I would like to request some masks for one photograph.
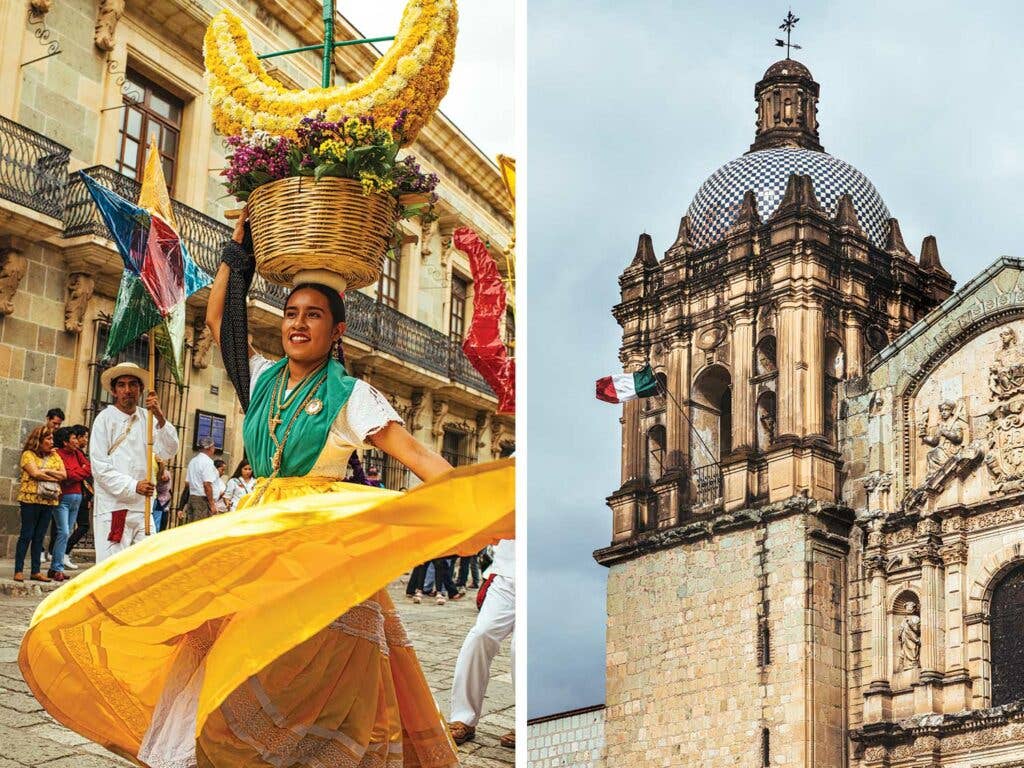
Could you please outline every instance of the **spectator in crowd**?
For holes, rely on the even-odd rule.
[[[46,414],[46,425],[54,432],[62,426],[66,418],[65,414],[61,408],[51,408]]]
[[[226,491],[226,484],[224,477],[227,466],[225,460],[217,458],[213,463],[218,474],[214,483],[213,492],[215,501],[216,511],[219,515],[229,510],[229,503],[225,497]]]
[[[366,472],[366,484],[375,487],[382,488],[386,487],[381,479],[379,469],[375,466],[370,466]]]
[[[465,590],[467,583],[467,579],[471,577],[472,581],[470,588],[475,590],[479,588],[480,580],[479,553],[475,555],[460,558],[458,577],[455,583],[460,590]]]
[[[489,681],[491,664],[503,641],[515,631],[515,540],[500,540],[495,549],[494,558],[477,620],[465,639],[458,656],[453,677],[449,730],[454,742],[460,744],[475,737],[475,728],[483,712],[483,703]],[[500,737],[500,745],[511,748],[516,747],[514,730]],[[513,681],[515,658],[513,641],[512,648]]]
[[[71,560],[70,555],[74,547],[90,529],[90,523],[92,515],[93,487],[93,481],[91,476],[81,482],[82,492],[82,500],[79,506],[75,528],[68,540],[64,562],[66,570],[77,570],[78,566]],[[78,441],[79,450],[88,461],[87,455],[89,432],[88,428],[83,425],[74,425],[72,430]]]
[[[66,554],[70,531],[77,520],[82,498],[82,482],[91,479],[91,467],[88,459],[79,448],[79,439],[73,427],[60,427],[53,435],[54,444],[65,468],[66,478],[61,484],[61,496],[53,516],[56,523],[56,534],[52,554],[52,563],[47,575],[58,582],[66,579],[64,571],[70,561]]]
[[[171,492],[172,477],[166,461],[157,460],[157,472],[156,493],[153,505],[153,532],[159,532],[163,530],[167,522],[172,493]]]
[[[450,558],[438,558],[415,568],[407,586],[407,595],[411,595],[414,603],[420,604],[425,592],[430,592],[429,585],[426,585],[429,565],[433,565],[434,579],[434,588],[437,605],[444,605],[448,599],[457,600],[463,596],[451,579]]]
[[[187,475],[189,490],[188,508],[186,522],[191,522],[209,517],[217,513],[216,500],[214,493],[215,486],[220,476],[213,461],[213,456],[216,450],[214,441],[210,438],[201,438],[198,443],[199,451],[188,464]]]
[[[158,459],[169,460],[178,452],[179,444],[176,428],[164,416],[155,392],[151,390],[145,397],[145,409],[138,405],[143,392],[143,376],[149,373],[134,363],[123,363],[103,371],[100,382],[113,394],[114,402],[99,412],[92,426],[89,455],[94,477],[94,535],[97,563],[146,538],[146,498],[154,495],[153,469],[147,446],[147,408],[153,417],[153,455]]]
[[[235,509],[239,500],[244,496],[252,492],[255,486],[256,482],[251,465],[248,460],[243,458],[232,476],[228,481],[226,487],[225,497],[231,510]]]
[[[21,514],[21,528],[16,547],[14,581],[24,581],[24,564],[26,552],[30,551],[32,580],[47,582],[52,580],[42,572],[42,546],[44,537],[54,509],[58,505],[61,493],[60,484],[67,476],[59,455],[54,450],[52,430],[46,425],[35,428],[29,435],[24,445],[20,461],[20,483],[17,497]]]

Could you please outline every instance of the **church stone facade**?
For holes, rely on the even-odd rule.
[[[1014,311],[1024,314],[1014,261],[1000,262],[958,294],[930,235],[915,257],[877,190],[861,172],[823,151],[817,116],[818,85],[804,66],[788,58],[771,66],[756,86],[757,128],[751,151],[717,170],[698,191],[680,224],[677,239],[659,261],[649,235],[641,235],[635,257],[620,278],[622,299],[613,312],[623,329],[621,359],[627,372],[652,364],[664,394],[624,405],[621,486],[607,499],[613,515],[612,542],[594,555],[609,571],[604,764],[712,766],[1024,766],[1024,708],[1009,702],[1022,694],[1019,629],[1024,623],[1024,516],[1014,504],[1024,485],[1024,357],[1017,357],[1024,329],[1013,330]],[[1000,759],[975,759],[988,737]]]

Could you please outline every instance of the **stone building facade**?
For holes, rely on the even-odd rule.
[[[1007,522],[1015,512],[973,480],[977,504],[993,517],[990,545],[967,546],[971,503],[950,479],[966,471],[967,462],[937,466],[956,440],[937,434],[946,420],[972,418],[975,432],[995,406],[963,405],[922,420],[916,400],[909,433],[894,418],[892,392],[881,396],[889,419],[867,420],[868,390],[930,358],[923,352],[903,356],[911,341],[939,326],[965,328],[955,308],[975,303],[954,290],[930,235],[915,258],[879,193],[863,173],[823,151],[817,115],[818,85],[804,65],[787,58],[771,66],[755,87],[758,126],[750,152],[718,169],[699,189],[679,227],[677,238],[659,261],[649,235],[641,235],[635,257],[620,278],[622,300],[612,312],[624,330],[620,358],[627,372],[651,365],[662,385],[661,395],[624,404],[621,486],[607,499],[613,515],[612,543],[593,554],[608,569],[607,673],[604,764],[703,766],[989,765],[944,759],[936,732],[974,732],[985,717],[962,712],[989,706],[987,595],[1008,579],[999,599],[1016,606],[1016,553],[1024,539],[1024,526]],[[896,503],[920,484],[919,504],[934,504],[937,493],[959,494],[951,521],[919,523],[913,514],[885,521],[863,514],[867,489]],[[896,537],[917,559],[903,559],[891,584],[863,572],[883,540]],[[890,662],[900,631],[909,649],[917,631],[928,667],[883,680],[882,658]],[[1000,334],[969,346],[966,336],[944,335],[947,357],[962,346],[949,370],[977,369],[987,398],[990,362],[966,362]],[[989,461],[1016,487],[1015,411],[1002,407],[1003,459]],[[891,468],[890,448],[914,460],[909,479],[882,478]],[[944,712],[961,714],[919,732],[900,718]],[[978,593],[973,607],[950,608],[942,593]],[[998,282],[1007,298],[985,297],[1006,310],[1016,278]],[[947,571],[929,564],[955,543]],[[1009,710],[999,725],[1023,745]],[[921,579],[929,585],[928,603],[911,619],[910,602],[923,606]],[[866,529],[874,530],[873,550],[859,543]],[[929,406],[945,385],[932,378]],[[989,576],[969,576],[973,561]]]
[[[595,768],[600,765],[604,749],[604,705],[589,707],[528,720],[528,748],[527,761],[530,768]]]
[[[848,709],[854,766],[1024,766],[1024,419],[1024,261],[1003,257],[869,362],[862,376],[843,383],[845,414],[840,423],[845,468],[843,494],[857,514],[848,573],[850,639]]]
[[[76,171],[82,169],[129,200],[137,197],[146,138],[157,137],[179,228],[195,260],[210,273],[217,268],[220,245],[231,233],[221,214],[233,204],[219,182],[227,145],[213,130],[203,74],[202,37],[210,19],[222,6],[209,0],[159,0],[144,3],[97,0],[14,0],[0,4],[0,446],[0,538],[17,534],[17,457],[25,436],[50,407],[62,407],[71,423],[90,423],[105,399],[98,385],[100,361],[121,268],[120,259]],[[508,454],[514,446],[514,418],[496,415],[496,398],[462,353],[459,343],[472,315],[473,287],[467,258],[452,246],[452,231],[459,226],[473,227],[500,258],[513,239],[510,203],[498,167],[439,112],[409,150],[441,178],[437,222],[403,221],[404,242],[381,283],[348,295],[347,357],[352,371],[386,393],[416,437],[443,452],[454,463],[470,463]],[[179,428],[184,446],[173,467],[178,470],[191,458],[198,418],[211,419],[224,428],[224,456],[232,468],[242,456],[241,412],[210,335],[202,330],[205,290],[188,301],[187,388],[179,393],[162,371],[159,390],[169,417]],[[242,0],[227,5],[242,17],[258,50],[283,50],[322,40],[321,3],[303,0],[288,5]],[[272,358],[280,355],[279,325],[285,292],[258,279],[250,298],[250,321],[258,349]],[[320,62],[314,53],[274,59],[274,74],[293,87],[319,85]],[[334,56],[338,83],[367,75],[378,55],[366,45],[339,48]],[[381,456],[366,456],[381,467],[387,485],[396,489],[416,482],[410,474]],[[335,24],[338,39],[360,36],[340,15]],[[145,362],[144,345],[121,356]]]

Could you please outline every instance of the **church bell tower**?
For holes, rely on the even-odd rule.
[[[906,246],[899,225],[870,180],[851,165],[823,151],[817,116],[819,86],[805,65],[788,58],[771,65],[756,86],[757,130],[750,151],[720,167],[698,190],[680,222],[677,237],[659,260],[650,235],[640,235],[636,253],[620,277],[621,301],[612,311],[624,331],[620,357],[627,372],[652,364],[665,394],[626,403],[623,414],[621,485],[607,499],[613,515],[613,541],[594,555],[608,569],[606,764],[737,766],[842,766],[846,764],[846,572],[853,513],[840,499],[843,465],[836,435],[839,381],[861,376],[864,363],[950,294],[954,283],[942,266],[934,238],[925,238],[918,258]]]

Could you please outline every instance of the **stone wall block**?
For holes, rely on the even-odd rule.
[[[0,320],[2,327],[2,341],[6,344],[24,349],[34,349],[37,338],[37,326],[29,321],[12,316],[8,316]]]
[[[42,353],[53,354],[55,351],[56,335],[57,333],[55,329],[38,326],[37,340],[35,347],[36,351]]]

